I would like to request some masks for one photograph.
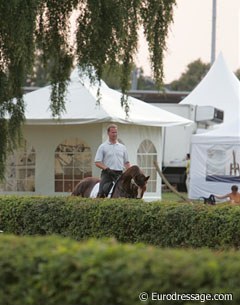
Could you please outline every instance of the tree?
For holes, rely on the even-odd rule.
[[[50,82],[50,74],[52,63],[48,60],[47,64],[45,64],[43,63],[41,54],[37,54],[35,57],[33,68],[33,70],[31,74],[27,75],[27,78],[25,83],[24,86],[31,86],[42,87],[48,85]]]
[[[103,68],[102,78],[106,83],[109,87],[116,90],[121,89],[121,78],[123,66],[120,64],[116,64],[113,66],[108,65],[110,64],[105,64]],[[128,77],[128,88],[130,85],[130,77]],[[132,71],[132,68],[131,69]]]
[[[25,83],[28,75],[32,73],[36,49],[40,50],[45,66],[49,60],[52,64],[50,70],[50,82],[52,86],[51,102],[50,106],[53,116],[59,116],[64,109],[64,95],[74,59],[92,79],[100,80],[103,73],[103,68],[106,63],[113,67],[116,63],[122,63],[121,82],[122,91],[124,95],[128,87],[128,78],[134,55],[137,49],[138,35],[138,29],[142,25],[148,42],[153,71],[157,84],[160,84],[163,78],[163,53],[166,48],[166,39],[169,25],[172,20],[173,8],[177,0],[7,0],[0,0],[0,178],[2,178],[6,159],[7,151],[15,146],[20,138],[20,132],[24,119],[24,105],[22,87]],[[76,23],[75,45],[70,44],[70,18],[73,12],[79,13]],[[126,104],[126,99],[122,99],[122,105]],[[96,73],[94,77],[92,66]]]
[[[181,75],[179,79],[172,82],[168,85],[168,88],[172,90],[181,91],[189,91],[193,90],[195,86],[199,83],[209,70],[210,68],[210,64],[205,64],[199,59],[187,65],[187,70]]]
[[[240,80],[240,69],[236,70],[235,74],[238,79]]]
[[[141,67],[139,73],[138,78],[137,89],[140,90],[157,90],[158,88],[155,82],[151,77],[147,76],[144,75],[143,70]]]
[[[155,82],[151,77],[145,76],[142,68],[138,68],[134,65],[132,65],[131,71],[131,75],[129,76],[128,83],[128,85],[129,89],[132,84],[133,80],[133,74],[136,73],[136,85],[138,90],[156,90],[157,88]],[[110,88],[115,89],[121,89],[121,73],[122,69],[121,65],[117,65],[113,68],[106,65],[104,68],[102,78]]]

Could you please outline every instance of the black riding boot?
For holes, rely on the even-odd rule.
[[[108,197],[107,196],[108,194],[107,193],[104,186],[107,184],[110,184],[112,181],[112,179],[109,174],[106,170],[102,170],[101,175],[101,179],[99,187],[99,189],[97,197],[102,198]]]

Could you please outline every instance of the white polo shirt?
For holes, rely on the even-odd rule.
[[[117,142],[113,144],[107,140],[107,141],[101,144],[98,149],[96,153],[95,160],[95,162],[101,162],[105,164],[108,167],[113,170],[122,171],[124,168],[124,164],[128,162],[129,162],[128,154],[125,145],[121,144],[122,143]]]

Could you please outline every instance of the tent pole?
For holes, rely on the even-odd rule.
[[[216,25],[217,9],[217,0],[213,0],[212,3],[212,35],[211,40],[212,38],[211,45],[211,65],[213,64],[215,60],[216,46]]]

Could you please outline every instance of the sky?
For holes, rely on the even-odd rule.
[[[200,58],[205,63],[210,63],[211,59],[212,16],[212,0],[177,0],[177,4],[174,9],[174,18],[170,28],[169,34],[167,40],[167,50],[165,54],[164,65],[165,83],[168,83],[179,78],[183,72],[185,72],[188,64]],[[216,58],[221,51],[230,70],[234,72],[240,68],[240,0],[217,0],[216,37]],[[142,35],[140,35],[139,51],[136,60],[137,66],[142,67],[145,75],[151,76],[151,71],[148,58],[147,45]]]

